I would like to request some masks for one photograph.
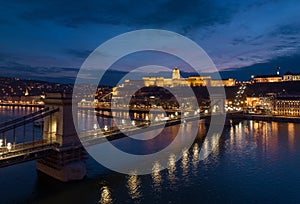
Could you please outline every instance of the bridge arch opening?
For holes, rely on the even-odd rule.
[[[56,117],[55,117],[51,115],[49,121],[50,125],[49,123],[49,128],[48,133],[49,131],[49,136],[50,142],[54,142],[58,139],[56,138],[57,132],[57,121]]]

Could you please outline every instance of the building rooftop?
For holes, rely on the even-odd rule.
[[[266,75],[258,75],[253,78],[264,78],[277,77],[282,77],[280,75],[274,74],[270,74]]]
[[[289,71],[284,74],[285,75],[300,75],[300,73],[293,73]]]

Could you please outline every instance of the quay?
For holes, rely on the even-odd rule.
[[[42,108],[46,106],[43,104],[34,104],[18,103],[0,103],[0,108],[1,106],[10,107],[35,107]]]
[[[270,115],[272,114],[267,115],[257,114],[253,114],[235,113],[227,113],[227,118],[230,119],[235,120],[233,119],[246,120],[254,120],[265,121],[282,122],[287,122],[300,123],[300,117],[292,116]]]

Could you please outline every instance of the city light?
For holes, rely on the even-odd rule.
[[[9,143],[7,143],[7,148],[9,152],[12,148],[12,145],[9,141]]]

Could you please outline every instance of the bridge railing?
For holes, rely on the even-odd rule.
[[[23,118],[22,116],[22,119],[16,119],[17,122],[13,123],[9,123],[8,125],[1,128],[0,129],[0,133],[4,133],[5,132],[13,129],[27,124],[43,118],[52,114],[58,111],[60,109],[51,109],[53,110],[45,111],[44,111],[31,117]]]
[[[36,127],[34,122],[42,119],[53,114],[59,110],[57,109],[52,109],[46,108],[20,118],[7,122],[1,123],[0,132],[0,154],[6,154],[10,152],[28,148],[33,147],[40,143],[45,144],[48,142],[46,141],[44,141],[42,136],[43,132],[43,124],[41,123]],[[52,140],[48,141],[49,144],[53,142]]]

